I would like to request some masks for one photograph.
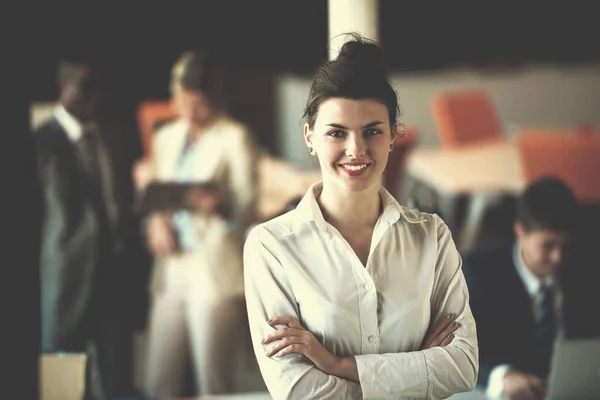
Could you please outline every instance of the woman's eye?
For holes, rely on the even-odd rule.
[[[344,136],[345,134],[345,132],[340,130],[336,130],[328,133],[329,136],[335,137],[339,138]]]
[[[365,132],[365,136],[373,136],[377,135],[381,133],[381,130],[377,129],[367,129]]]

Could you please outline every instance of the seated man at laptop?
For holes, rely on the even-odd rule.
[[[554,340],[559,338],[590,337],[598,334],[598,319],[583,312],[583,307],[590,308],[593,291],[585,277],[586,256],[575,240],[580,212],[580,208],[571,190],[558,179],[545,178],[531,184],[518,200],[516,220],[514,224],[515,242],[474,252],[463,257],[463,269],[470,293],[470,303],[477,324],[480,352],[480,367],[478,384],[490,398],[500,397],[512,399],[543,399],[545,391]]]

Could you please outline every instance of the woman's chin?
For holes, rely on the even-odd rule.
[[[344,178],[338,181],[338,185],[346,191],[351,192],[361,192],[375,189],[378,190],[379,184],[372,179],[355,179],[358,177],[350,177],[350,179],[347,177],[342,177]]]

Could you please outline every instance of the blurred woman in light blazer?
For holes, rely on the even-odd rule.
[[[222,73],[204,51],[185,52],[174,65],[171,76],[172,101],[179,118],[160,129],[154,136],[150,165],[154,181],[165,182],[212,182],[216,189],[194,190],[188,198],[192,211],[183,210],[172,213],[152,213],[147,220],[147,243],[155,259],[151,290],[151,298],[145,380],[145,391],[152,396],[176,396],[182,394],[188,360],[191,356],[198,395],[234,392],[231,368],[235,365],[237,333],[244,330],[241,325],[246,319],[243,299],[244,287],[241,254],[245,232],[253,217],[255,205],[255,146],[248,128],[226,114]]]

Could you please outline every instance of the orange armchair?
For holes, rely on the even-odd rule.
[[[448,92],[437,94],[432,101],[432,112],[440,140],[444,147],[456,147],[471,143],[487,141],[502,140],[502,130],[493,104],[488,94],[484,90],[474,89],[470,90]]]
[[[564,181],[573,191],[578,200],[583,203],[595,203],[600,202],[600,135],[581,135],[575,132],[532,130],[522,130],[517,136],[517,145],[520,155],[526,183],[530,182],[545,176],[554,176]]]

